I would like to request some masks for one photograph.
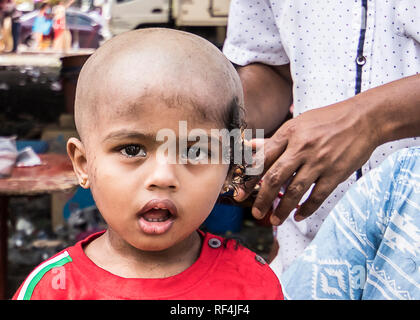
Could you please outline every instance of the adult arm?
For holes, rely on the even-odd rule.
[[[282,44],[280,33],[275,23],[275,16],[268,1],[242,0],[240,1],[231,1],[226,40],[223,47],[223,51],[227,58],[235,64],[242,82],[244,90],[246,115],[247,128],[257,129],[263,129],[266,137],[274,133],[287,117],[292,97],[292,83],[288,56]]]
[[[277,130],[286,118],[289,112],[289,108],[292,102],[292,82],[289,68],[289,64],[278,66],[271,66],[259,63],[255,63],[249,65],[237,68],[244,89],[245,109],[245,118],[248,128],[257,129],[264,129],[265,136],[269,136]]]
[[[302,197],[314,183],[314,186],[309,197],[296,212],[295,219],[299,221],[311,215],[337,186],[365,163],[376,147],[386,142],[408,137],[420,136],[420,75],[415,75],[368,90],[348,100],[325,107],[306,112],[288,121],[277,130],[273,136],[264,142],[264,179],[253,206],[252,213],[257,218],[263,218],[271,209],[272,203],[281,187],[290,181],[282,200],[271,216],[271,222],[276,225],[281,224],[298,204]],[[239,193],[237,200],[243,200],[253,188],[254,180],[244,192]]]

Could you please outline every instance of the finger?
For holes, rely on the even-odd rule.
[[[279,135],[274,135],[273,137],[266,139],[253,139],[249,142],[256,152],[255,157],[262,157],[263,162],[264,166],[262,174],[264,174],[277,160],[284,152],[287,146],[287,139],[283,137],[279,137]]]
[[[257,184],[261,179],[261,177],[266,170],[264,169],[272,163],[266,163],[267,156],[266,151],[269,150],[269,155],[268,159],[276,159],[276,156],[280,155],[284,148],[284,147],[275,148],[274,144],[268,139],[253,139],[249,141],[244,141],[244,144],[248,147],[250,147],[257,152],[253,156],[253,162],[251,167],[246,168],[246,180],[243,185],[239,187],[234,197],[235,201],[242,202],[246,200],[251,194],[255,194],[254,189]]]
[[[258,148],[263,147],[267,139],[257,138],[253,138],[255,139],[248,140],[244,140],[244,145],[248,147],[250,147],[254,150],[258,150]]]
[[[310,167],[305,165],[300,168],[287,187],[284,194],[281,199],[281,200],[270,220],[273,225],[279,225],[283,223],[294,209],[298,207],[300,201],[305,194],[318,177],[317,173],[313,173]]]
[[[235,201],[240,202],[242,202],[246,200],[250,195],[254,193],[254,190],[256,185],[260,180],[260,176],[256,176],[254,177],[249,178],[249,180],[245,181],[242,186],[238,187],[233,197]]]
[[[233,199],[238,202],[241,202],[245,200],[246,199],[246,195],[245,190],[239,187],[238,186],[237,190],[234,190],[237,192],[234,192]]]
[[[247,176],[245,181],[242,185],[237,187],[236,191],[233,196],[234,200],[238,202],[244,202],[254,190],[255,185],[257,184],[260,179],[260,176],[251,177]],[[264,139],[253,139],[251,140],[244,140],[244,152],[245,154],[248,148],[251,148],[253,155],[255,150],[265,143]],[[250,159],[245,159],[246,164],[248,165],[247,161]],[[254,155],[251,156],[254,158]]]
[[[300,166],[301,165],[300,160],[293,161],[291,156],[286,151],[272,166],[265,174],[263,178],[260,189],[255,200],[254,205],[252,209],[252,214],[257,218],[261,218],[265,216],[271,206],[273,202],[276,198],[281,188]]]
[[[336,183],[332,185],[326,178],[321,178],[316,183],[310,195],[306,201],[300,205],[299,209],[295,212],[295,221],[301,221],[306,218],[313,214],[322,204],[333,191],[336,187]]]

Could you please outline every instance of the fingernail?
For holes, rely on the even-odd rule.
[[[306,218],[300,215],[296,214],[294,216],[295,221],[298,222],[299,222],[305,219]]]
[[[272,215],[270,219],[271,224],[276,226],[280,225],[281,220],[280,219],[279,217]]]
[[[235,188],[233,193],[233,197],[236,201],[240,201],[244,200],[244,193],[242,189],[237,189]]]
[[[262,218],[262,214],[260,210],[255,207],[253,207],[252,210],[252,214],[255,218],[259,219]]]

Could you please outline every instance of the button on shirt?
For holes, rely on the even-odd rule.
[[[291,73],[293,80],[294,117],[308,110],[325,106],[348,99],[356,94],[401,78],[417,74],[420,70],[420,2],[410,0],[355,0],[351,1],[327,0],[303,0],[299,1],[287,0],[231,0],[227,36],[223,50],[224,54],[234,63],[242,66],[256,62],[272,65],[290,64]],[[280,247],[278,257],[270,264],[278,275],[295,259],[312,240],[328,213],[347,190],[356,180],[356,173],[338,187],[326,200],[318,211],[300,223],[295,222],[291,216],[277,229],[277,237]],[[376,149],[369,160],[362,168],[362,174],[377,166],[391,153],[401,148],[420,144],[420,138],[410,138],[384,144]]]

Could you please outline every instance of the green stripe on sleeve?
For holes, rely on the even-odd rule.
[[[72,261],[71,257],[68,255],[53,263],[47,265],[37,273],[33,279],[30,282],[23,297],[23,300],[30,300],[33,293],[35,287],[46,273],[53,268],[57,267],[61,267],[67,263]]]

